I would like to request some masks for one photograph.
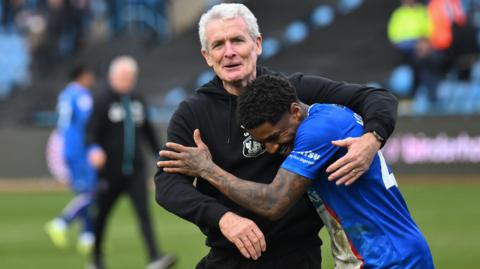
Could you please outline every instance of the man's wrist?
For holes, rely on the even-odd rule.
[[[205,168],[200,170],[199,176],[204,179],[209,180],[213,171],[215,164],[213,163],[208,163]]]
[[[377,150],[381,148],[383,144],[382,143],[373,133],[374,132],[368,132],[363,135],[367,137],[368,137],[368,138],[377,149]]]
[[[374,130],[371,132],[377,141],[381,143],[379,144],[383,144],[385,141],[385,139]]]

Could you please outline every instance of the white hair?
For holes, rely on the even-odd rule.
[[[111,76],[115,73],[121,68],[126,68],[133,73],[137,74],[138,70],[138,66],[137,61],[132,57],[127,55],[123,55],[117,57],[113,59],[109,67],[109,76]]]
[[[253,40],[260,36],[259,27],[257,21],[257,19],[249,9],[245,5],[237,3],[222,3],[214,6],[209,10],[201,16],[199,23],[199,27],[198,31],[202,50],[207,50],[208,47],[206,33],[206,27],[209,22],[220,19],[222,20],[233,19],[239,17],[243,18],[247,26],[248,31]]]

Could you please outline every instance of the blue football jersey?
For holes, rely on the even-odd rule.
[[[93,109],[93,99],[90,91],[79,84],[74,82],[69,84],[59,95],[57,104],[58,116],[57,130],[63,139],[63,157],[69,171],[70,184],[73,189],[78,192],[85,192],[93,190],[96,182],[96,171],[90,164],[87,159],[87,149],[85,145],[85,129]]]
[[[427,269],[434,268],[432,257],[426,241],[421,232],[411,217],[406,204],[399,190],[394,176],[379,150],[369,169],[356,182],[349,186],[337,186],[334,181],[328,181],[326,167],[345,154],[347,149],[334,146],[331,141],[351,137],[360,137],[364,132],[362,118],[344,106],[325,104],[315,104],[310,107],[307,117],[300,125],[297,131],[293,149],[282,165],[283,168],[313,181],[312,186],[308,192],[310,198],[329,233],[332,243],[332,252],[337,268],[370,268]]]
[[[67,157],[84,155],[85,150],[84,134],[86,126],[93,107],[93,100],[90,92],[86,89],[77,83],[70,83],[59,95],[57,107],[58,113],[58,118],[57,129],[64,139],[64,152]]]

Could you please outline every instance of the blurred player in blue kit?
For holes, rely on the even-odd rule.
[[[95,79],[94,72],[85,66],[81,65],[74,68],[71,73],[71,82],[63,89],[58,98],[57,108],[59,116],[57,126],[57,131],[63,143],[62,156],[68,170],[69,182],[70,187],[76,195],[67,205],[59,216],[46,224],[45,230],[56,247],[63,248],[68,245],[67,231],[69,226],[73,220],[78,219],[82,224],[82,229],[77,244],[77,248],[80,253],[85,254],[90,252],[94,243],[93,223],[90,209],[93,202],[97,176],[96,172],[87,159],[87,150],[85,144],[85,129],[93,107],[93,99],[90,91]]]
[[[286,79],[274,76],[261,76],[249,84],[244,92],[239,96],[237,109],[238,121],[252,136],[256,141],[263,143],[270,154],[277,154],[285,158],[272,182],[268,184],[257,183],[248,179],[243,180],[229,173],[213,163],[208,147],[202,141],[198,129],[194,133],[194,139],[197,147],[187,147],[174,143],[166,143],[167,150],[161,151],[160,155],[171,160],[157,162],[167,172],[185,174],[205,179],[236,203],[272,220],[281,218],[295,202],[307,193],[329,233],[332,244],[332,252],[335,262],[335,269],[374,268],[430,269],[434,267],[428,244],[410,214],[392,173],[379,150],[367,171],[358,171],[354,169],[352,173],[364,172],[358,180],[345,186],[337,185],[335,181],[329,181],[326,167],[346,154],[346,149],[333,145],[332,141],[349,137],[358,137],[364,133],[362,118],[346,107],[329,104],[314,104],[309,106],[299,101],[294,88]]]

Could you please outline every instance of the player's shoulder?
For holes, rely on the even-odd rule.
[[[341,105],[333,104],[315,104],[310,107],[309,112],[309,116],[313,119],[321,118],[320,122],[327,126],[340,128],[341,129],[345,126],[356,122],[363,126],[362,117],[347,107]]]
[[[334,138],[338,136],[338,127],[334,123],[332,119],[335,115],[334,110],[332,110],[330,106],[322,104],[315,104],[310,106],[308,112],[307,116],[304,120],[300,125],[297,131],[297,137],[305,140],[309,140],[318,142],[323,141],[330,141]]]

